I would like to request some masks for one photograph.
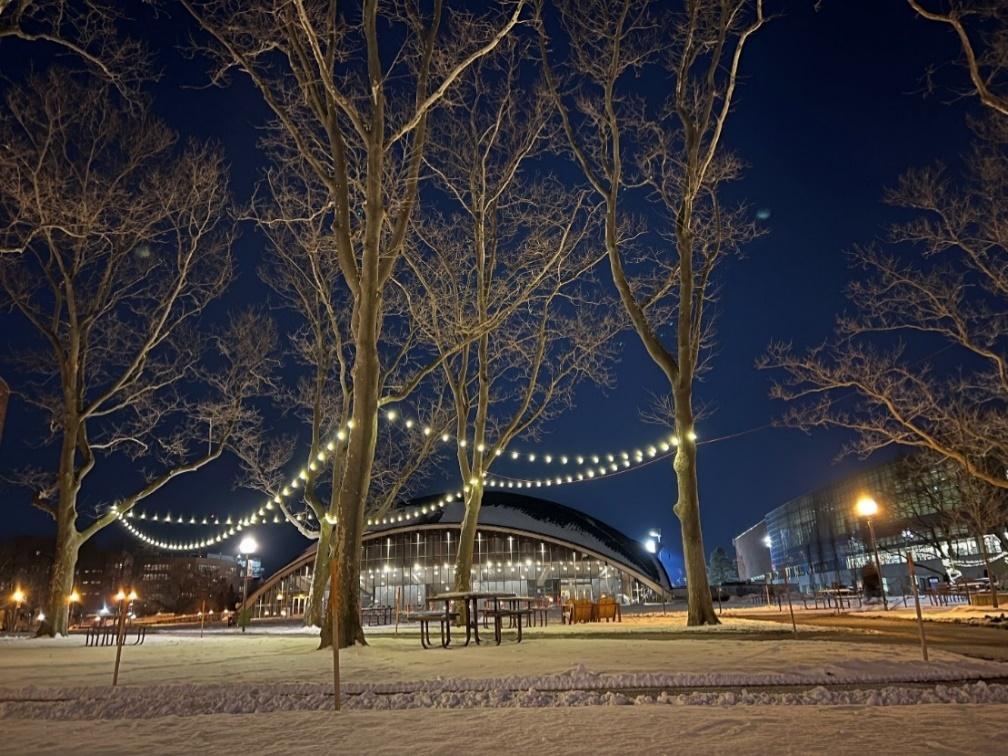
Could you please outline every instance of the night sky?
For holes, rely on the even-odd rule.
[[[793,430],[769,427],[782,408],[768,397],[771,376],[754,369],[754,362],[773,338],[791,339],[798,346],[816,344],[828,336],[835,314],[845,306],[843,289],[850,276],[844,253],[853,245],[879,238],[897,215],[880,200],[902,171],[940,159],[954,166],[970,137],[963,120],[977,103],[953,94],[965,86],[965,73],[953,63],[940,70],[936,94],[921,91],[927,67],[957,61],[958,49],[949,30],[919,20],[901,0],[825,0],[817,10],[813,2],[769,2],[769,10],[784,13],[753,38],[742,63],[745,74],[725,139],[751,166],[732,193],[769,212],[768,234],[748,247],[745,259],[725,265],[718,326],[719,345],[714,367],[697,390],[698,403],[711,411],[698,428],[701,442],[741,434],[701,446],[699,468],[705,546],[730,546],[731,538],[778,504],[840,476],[864,462],[849,459],[836,463],[843,436],[825,431],[809,436]],[[147,18],[138,30],[158,52],[164,78],[152,88],[158,112],[181,134],[220,140],[228,153],[235,196],[246,199],[262,165],[255,148],[256,128],[267,116],[255,92],[238,76],[228,90],[205,89],[205,63],[185,60],[173,47],[183,41],[188,27],[179,10],[173,17]],[[538,452],[566,453],[619,451],[649,444],[662,434],[639,418],[665,382],[632,333],[623,335],[617,387],[609,391],[581,389],[577,408],[552,424]],[[599,517],[639,539],[652,527],[662,528],[663,545],[678,547],[678,526],[671,509],[675,496],[675,477],[667,459],[611,479],[542,490],[552,498]],[[140,508],[181,512],[246,512],[260,497],[232,488],[233,467],[223,464],[175,484]],[[27,464],[55,465],[55,453],[40,457],[27,438],[38,438],[38,420],[14,399],[0,450],[0,474]],[[263,240],[247,227],[236,246],[242,272],[219,308],[246,306],[267,296],[254,271]],[[0,535],[51,532],[51,520],[28,506],[24,492],[4,487]],[[269,570],[306,545],[291,527],[270,525],[257,532]],[[43,47],[4,42],[0,47],[0,70],[15,79],[31,56],[39,69],[49,60]],[[102,500],[102,487],[124,472],[107,466],[90,477],[90,502]],[[4,341],[17,344],[21,321],[0,319]],[[493,472],[527,476],[532,469],[502,462]],[[17,377],[5,367],[2,373],[16,389]],[[457,479],[445,478],[444,487],[457,488]]]

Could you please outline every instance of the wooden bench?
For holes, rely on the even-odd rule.
[[[450,633],[449,624],[454,622],[459,618],[459,613],[455,612],[446,613],[441,611],[430,610],[410,613],[406,616],[406,620],[411,622],[415,621],[420,623],[420,639],[422,647],[426,649],[433,647],[429,634],[429,626],[431,621],[438,621],[440,626],[441,644],[443,648],[447,648],[450,642]]]

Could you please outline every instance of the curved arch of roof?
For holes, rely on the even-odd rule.
[[[575,552],[590,556],[608,565],[616,566],[649,588],[659,593],[664,593],[666,589],[631,565],[600,553],[590,548],[573,542],[527,530],[497,525],[480,525],[478,531],[500,533],[528,537],[570,549]],[[314,545],[276,572],[262,585],[249,595],[247,602],[249,606],[253,606],[260,596],[268,592],[284,579],[300,569],[314,562],[318,544],[317,540]],[[395,535],[425,531],[451,531],[457,529],[457,525],[441,523],[418,524],[411,523],[400,527],[390,527],[377,532],[366,532],[363,537],[364,543]]]

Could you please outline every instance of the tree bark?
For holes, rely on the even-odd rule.
[[[377,435],[379,364],[377,349],[377,324],[380,297],[372,292],[372,297],[364,297],[359,305],[357,349],[353,371],[353,410],[345,471],[339,491],[338,524],[335,530],[339,592],[336,598],[340,648],[366,643],[360,620],[360,564],[365,506],[374,458]]]
[[[673,462],[677,480],[678,498],[674,511],[681,523],[683,553],[688,595],[687,626],[721,624],[714,610],[707,576],[707,572],[701,528],[696,464],[697,448],[695,442],[691,439],[693,420],[688,397],[676,401],[678,448]]]
[[[332,536],[332,528],[324,519],[320,522],[319,535],[313,568],[312,579],[307,604],[305,608],[304,622],[305,626],[315,626],[322,627],[324,619],[328,616],[325,605],[325,593],[329,580],[330,549]]]
[[[39,632],[54,637],[58,635],[66,635],[68,631],[69,597],[72,592],[80,542],[72,521],[69,517],[64,516],[59,520],[53,563],[50,573],[46,611],[46,620]]]
[[[999,599],[988,550],[986,544],[985,537],[982,533],[977,536],[977,541],[980,548],[981,555],[984,562],[989,582],[992,595],[992,609],[999,609]]]
[[[466,503],[466,508],[459,536],[459,547],[455,563],[455,576],[453,586],[454,591],[466,591],[471,590],[472,584],[471,576],[473,564],[473,556],[476,533],[482,501],[483,489],[482,481],[471,486]],[[464,624],[467,620],[465,602],[458,602],[456,609],[459,613],[459,623]]]

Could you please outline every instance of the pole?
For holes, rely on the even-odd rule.
[[[874,556],[874,560],[879,580],[883,598],[884,608],[888,612],[888,604],[884,580],[883,579],[878,551],[877,543],[872,522],[870,518],[867,521]]]
[[[915,604],[916,616],[919,632],[923,660],[928,661],[928,652],[925,631],[923,623],[918,591],[915,574],[915,567],[912,552],[908,550],[907,555],[907,559],[908,571],[912,587]]]
[[[246,603],[247,601],[247,590],[250,568],[250,555],[246,554],[246,564],[243,585],[243,589],[241,610],[243,615],[244,615],[247,609]],[[240,622],[241,626],[241,631],[244,633],[246,629],[247,622]],[[251,618],[250,613],[247,617],[250,622]]]
[[[340,679],[339,650],[339,629],[337,603],[337,586],[338,582],[337,569],[337,559],[333,555],[330,559],[330,589],[329,604],[332,628],[332,636],[334,703],[336,713],[341,710]]]
[[[395,618],[395,626],[394,635],[398,636],[398,629],[400,617],[400,612],[402,604],[402,585],[396,588],[395,599],[395,606],[394,610]]]
[[[201,617],[201,632],[200,637],[203,638],[204,636],[204,632],[206,612],[206,603],[205,598],[202,602]]]
[[[723,586],[723,582],[719,583],[718,592],[719,615],[723,613],[722,597],[721,594]]]
[[[784,585],[788,603],[791,622],[794,635],[797,635],[797,631],[792,602],[790,592],[790,588],[786,570],[786,568],[783,572]]]
[[[125,599],[121,599],[119,603],[119,621],[117,631],[117,646],[114,669],[113,679],[112,683],[113,687],[117,686],[118,677],[125,630]]]

